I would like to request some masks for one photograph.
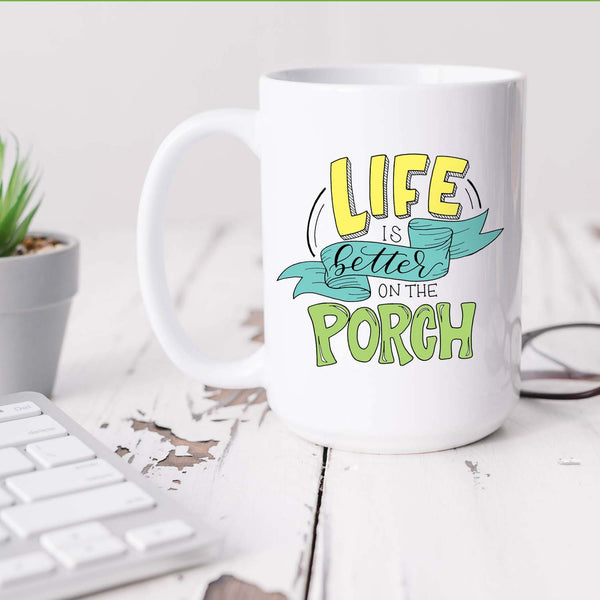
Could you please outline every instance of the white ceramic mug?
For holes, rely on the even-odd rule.
[[[139,211],[138,256],[142,292],[154,331],[171,360],[190,376],[219,387],[266,386],[270,407],[289,428],[313,442],[346,450],[385,453],[433,451],[464,445],[490,434],[502,424],[519,398],[521,206],[521,160],[524,78],[512,71],[475,67],[412,65],[386,65],[286,70],[260,78],[260,110],[226,110],[201,113],[180,124],[162,143],[148,171]],[[167,288],[162,251],[162,227],[170,180],[183,153],[191,143],[215,133],[229,133],[245,141],[261,158],[262,192],[265,346],[243,361],[222,362],[209,358],[192,345],[179,325]]]

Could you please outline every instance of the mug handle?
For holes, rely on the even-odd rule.
[[[230,361],[215,360],[205,355],[190,341],[178,321],[167,283],[163,251],[163,229],[169,189],[179,162],[186,150],[196,142],[216,133],[228,133],[246,143],[258,157],[259,152],[257,140],[257,124],[258,110],[226,109],[201,113],[182,122],[166,137],[155,154],[147,173],[142,192],[138,215],[137,238],[137,258],[142,297],[154,332],[169,358],[187,375],[213,386],[229,388],[259,387],[263,385],[264,355],[264,346],[246,358]]]

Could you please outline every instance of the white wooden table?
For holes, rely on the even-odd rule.
[[[151,333],[138,293],[132,230],[82,234],[82,286],[73,308],[55,396],[58,405],[154,482],[224,534],[224,547],[220,560],[209,565],[96,595],[95,600],[247,600],[393,599],[397,600],[598,599],[598,546],[600,542],[600,398],[574,402],[522,401],[504,428],[479,443],[447,452],[404,456],[370,456],[324,449],[291,435],[268,408],[263,390],[232,391],[208,389],[201,383],[188,380],[171,365]],[[196,341],[217,356],[239,356],[249,351],[261,338],[260,244],[258,231],[246,224],[206,223],[168,230],[167,264],[180,317]],[[525,328],[572,320],[600,320],[600,215],[594,227],[588,219],[544,222],[526,231],[523,316]],[[238,272],[248,274],[243,289],[220,272],[218,264],[232,251],[237,251]],[[573,457],[578,464],[565,466],[560,459]]]

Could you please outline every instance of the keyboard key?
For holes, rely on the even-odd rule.
[[[194,535],[194,529],[182,520],[171,520],[137,528],[131,530],[126,533],[126,539],[132,546],[138,550],[143,551],[175,541],[188,538]]]
[[[4,508],[10,506],[15,503],[15,501],[13,497],[7,492],[4,489],[0,488],[0,508]]]
[[[26,402],[14,403],[0,406],[0,423],[7,421],[40,415],[41,411],[39,407],[32,402],[28,401]]]
[[[58,560],[68,568],[73,568],[124,554],[127,549],[125,544],[100,523],[94,522],[49,533],[41,536],[40,541],[43,547]]]
[[[69,435],[69,436],[31,444],[26,447],[26,452],[45,468],[51,468],[95,458],[94,452],[85,444],[75,436]]]
[[[150,508],[155,505],[154,499],[134,483],[126,482],[105,487],[40,501],[33,504],[24,504],[5,509],[0,512],[0,518],[14,531],[22,537],[26,537],[47,531],[87,521],[100,519]]]
[[[10,538],[9,533],[7,529],[0,525],[0,544],[1,544],[5,542]]]
[[[63,436],[67,434],[65,428],[47,415],[42,415],[19,420],[15,420],[4,423],[0,423],[0,448],[25,444],[41,440]]]
[[[1,560],[0,561],[0,586],[15,582],[50,573],[55,570],[56,564],[45,552],[37,551]]]
[[[0,478],[6,477],[34,470],[35,466],[25,455],[15,448],[7,448],[0,450]]]
[[[78,463],[52,469],[43,470],[8,478],[6,482],[7,488],[25,502],[30,502],[119,482],[124,480],[123,476],[118,470],[102,459],[95,459],[90,461]]]
[[[58,547],[67,547],[84,543],[89,540],[95,540],[109,537],[112,535],[108,528],[100,522],[94,521],[57,530],[44,534],[40,538],[41,543],[45,546]]]
[[[74,568],[121,555],[127,551],[127,547],[121,540],[114,536],[96,540],[92,540],[84,544],[71,546],[66,548],[57,549],[53,554],[58,560],[68,568]]]

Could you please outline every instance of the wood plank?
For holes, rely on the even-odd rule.
[[[410,599],[449,598],[474,599],[537,598],[553,599],[576,598],[580,600],[597,598],[595,552],[600,526],[596,513],[600,497],[600,403],[598,398],[575,402],[521,401],[504,427],[479,443],[446,452],[407,456],[375,456],[329,451],[318,523],[315,563],[309,593],[310,600],[379,598]],[[526,233],[524,284],[524,322],[527,328],[568,320],[599,320],[598,292],[600,285],[598,229],[564,220]]]
[[[304,597],[321,460],[321,449],[290,434],[268,410],[263,390],[241,392],[206,388],[203,383],[189,380],[171,365],[151,334],[139,297],[131,233],[113,233],[109,241],[93,234],[83,239],[82,290],[75,303],[56,393],[57,404],[127,460],[223,534],[223,547],[218,561],[207,566],[94,596],[99,600],[138,598],[200,598],[236,588],[230,579],[226,587],[215,583],[225,574],[266,593],[279,593],[290,599]],[[261,305],[261,288],[258,233],[242,225],[219,225],[172,229],[167,239],[167,262],[173,294],[182,322],[194,340],[213,355],[223,357],[247,353],[257,345],[250,338],[260,338],[260,323],[251,310]],[[222,264],[236,260],[238,280],[222,269]]]

